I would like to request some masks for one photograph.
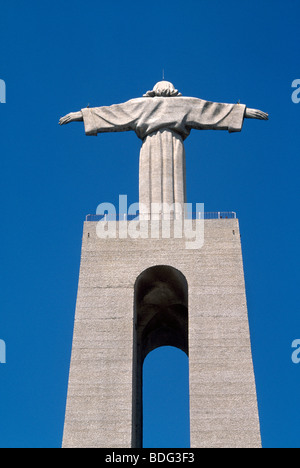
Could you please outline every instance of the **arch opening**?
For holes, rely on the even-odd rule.
[[[178,270],[170,266],[160,265],[145,270],[137,279],[135,284],[134,311],[134,326],[133,385],[133,426],[132,443],[133,447],[141,448],[143,443],[143,363],[148,354],[159,347],[170,346],[178,348],[188,355],[188,284],[184,275]]]
[[[189,361],[187,355],[177,348],[167,346],[158,348],[148,354],[144,362],[143,369],[143,413],[144,417],[143,426],[143,448],[163,448],[167,447],[178,448],[190,448],[190,442],[189,393]]]

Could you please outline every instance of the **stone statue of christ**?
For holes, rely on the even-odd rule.
[[[133,130],[142,141],[140,156],[139,191],[140,212],[151,214],[151,205],[163,204],[183,206],[186,201],[186,177],[184,140],[188,137],[192,129],[203,130],[207,129],[218,130],[226,130],[230,132],[240,132],[245,118],[268,120],[268,114],[258,110],[248,108],[241,104],[233,104],[217,103],[190,97],[184,97],[174,88],[173,84],[165,81],[156,84],[152,91],[148,91],[143,97],[130,100],[127,102],[106,107],[86,108],[78,112],[71,113],[60,119],[60,126],[75,121],[83,121],[86,135],[95,135],[107,132],[119,132]]]

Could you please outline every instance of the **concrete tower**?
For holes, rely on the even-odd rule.
[[[95,221],[89,219],[84,225],[81,264],[75,322],[64,433],[63,447],[85,447],[126,448],[142,446],[142,365],[147,354],[157,347],[167,345],[178,347],[189,356],[191,447],[260,447],[261,443],[255,383],[250,340],[239,225],[235,216],[202,216],[185,224],[185,155],[183,142],[192,128],[240,131],[245,118],[267,119],[267,115],[242,105],[219,104],[192,98],[184,98],[170,83],[162,82],[141,98],[107,108],[84,109],[60,119],[61,125],[78,119],[84,121],[86,133],[91,136],[100,132],[134,130],[143,141],[140,162],[140,216],[138,220],[107,220],[101,216]]]

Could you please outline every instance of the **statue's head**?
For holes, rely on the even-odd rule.
[[[173,84],[167,81],[159,81],[154,87],[152,91],[148,91],[144,96],[145,97],[153,97],[157,96],[162,97],[171,97],[182,96],[182,94],[176,89],[175,88]]]

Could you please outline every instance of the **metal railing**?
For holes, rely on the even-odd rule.
[[[112,215],[107,213],[107,214],[96,215],[90,214],[86,216],[86,221],[92,222],[107,221],[130,221],[134,220],[139,221],[139,215],[138,211],[135,215],[123,214]],[[186,213],[185,219],[191,219],[195,220],[198,219],[202,220],[217,219],[236,219],[237,216],[235,212],[199,212],[197,213]],[[170,219],[170,215],[168,212],[167,219]],[[163,214],[159,214],[162,220],[163,218]],[[148,215],[143,214],[143,219]]]

